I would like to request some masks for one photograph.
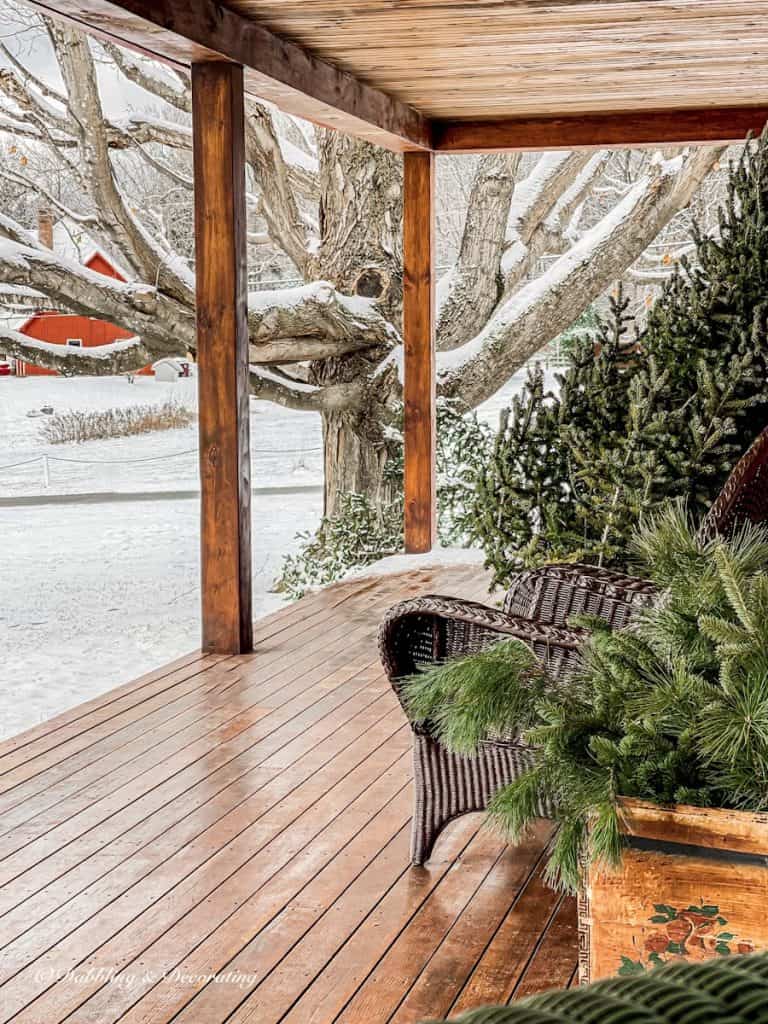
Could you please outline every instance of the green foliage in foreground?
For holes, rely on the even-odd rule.
[[[308,588],[325,586],[339,579],[352,567],[366,565],[402,550],[402,503],[397,510],[390,506],[379,512],[365,496],[357,494],[343,494],[339,496],[337,515],[324,518],[315,533],[305,532],[298,535],[302,542],[299,552],[285,558],[275,589],[285,592],[293,598],[300,598]]]
[[[768,1019],[768,955],[759,954],[752,956],[724,958],[695,963],[680,961],[663,966],[646,975],[606,979],[582,988],[550,992],[524,999],[505,1007],[489,1007],[472,1011],[454,1019],[456,1024],[616,1024],[764,1024]]]
[[[394,428],[390,432],[386,482],[392,498],[377,508],[367,496],[360,494],[341,494],[334,517],[324,517],[315,533],[306,532],[298,535],[301,545],[298,552],[285,558],[275,589],[286,593],[293,598],[299,598],[310,588],[323,586],[338,580],[351,569],[363,567],[403,549],[403,445],[401,432]],[[443,546],[464,545],[469,533],[474,480],[479,469],[488,457],[492,441],[490,429],[472,413],[467,414],[453,402],[440,400],[437,411],[437,453],[438,539]]]
[[[574,890],[579,884],[579,854],[584,848],[591,859],[615,865],[622,855],[618,798],[625,795],[660,802],[761,810],[768,808],[768,530],[748,525],[730,540],[701,541],[683,505],[677,503],[651,520],[634,537],[634,554],[662,593],[654,607],[639,613],[628,627],[614,631],[602,620],[580,621],[590,627],[577,673],[567,679],[543,685],[519,653],[495,669],[494,685],[500,687],[509,706],[500,712],[498,695],[478,683],[472,657],[454,669],[449,663],[407,683],[417,715],[426,714],[435,732],[450,749],[464,752],[476,748],[479,722],[489,735],[510,731],[511,708],[524,728],[524,739],[536,748],[533,768],[498,793],[490,808],[491,819],[517,839],[534,818],[541,793],[555,806],[560,828],[549,859],[548,876],[554,884]],[[471,716],[457,697],[463,672],[474,697]],[[430,707],[430,699],[438,704],[445,690],[453,697],[440,710]]]
[[[495,645],[483,652],[432,666],[412,678],[408,686],[406,698],[409,717],[418,724],[427,723],[440,734],[447,746],[457,753],[471,754],[485,738],[507,738],[534,724],[533,702],[546,691],[546,678],[543,668],[531,649],[519,640],[512,638]]]

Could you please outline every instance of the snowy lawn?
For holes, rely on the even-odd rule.
[[[62,494],[107,491],[128,492],[194,490],[198,488],[196,423],[186,429],[82,443],[50,444],[39,438],[42,419],[28,418],[27,413],[50,404],[56,413],[74,409],[103,409],[145,404],[160,405],[170,399],[196,410],[196,381],[189,379],[164,384],[151,378],[136,378],[132,385],[123,377],[97,378],[0,377],[0,497],[45,493]],[[251,402],[251,436],[254,486],[322,484],[321,428],[316,414],[289,411],[265,402]],[[48,456],[49,486],[45,488],[42,455]]]
[[[76,504],[0,507],[0,737],[12,735],[195,648],[199,643],[199,528],[197,500],[165,499]],[[196,426],[150,435],[53,446],[39,439],[40,419],[28,418],[27,412],[50,404],[58,413],[70,409],[100,409],[133,404],[161,404],[171,397],[192,408],[196,404],[195,381],[164,383],[141,377],[132,385],[123,378],[0,378],[0,497],[113,492],[132,495],[198,490]],[[321,515],[322,452],[319,417],[285,410],[266,402],[251,402],[252,481],[255,487],[314,486],[318,489],[287,494],[253,494],[254,607],[257,618],[281,603],[282,598],[268,592],[285,554],[296,550],[295,533],[315,528]],[[500,410],[523,383],[521,372],[480,410],[481,417],[495,428]],[[49,482],[45,488],[41,456],[49,455]]]
[[[3,553],[0,586],[0,737],[9,736],[199,647],[199,522],[197,500],[0,508],[0,549]],[[294,533],[315,526],[321,514],[322,498],[320,491],[282,496],[254,494],[253,523],[254,610],[257,618],[282,603],[282,597],[268,592],[285,553],[295,548]]]

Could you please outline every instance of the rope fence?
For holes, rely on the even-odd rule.
[[[0,473],[35,464],[41,464],[43,485],[47,489],[50,485],[50,463],[89,466],[127,466],[165,461],[198,454],[198,449],[194,448],[181,451],[139,458],[113,459],[81,459],[42,453],[26,459],[6,464],[0,464]],[[314,454],[322,453],[322,447],[307,448],[275,449],[251,449],[252,455],[275,455],[280,456]]]

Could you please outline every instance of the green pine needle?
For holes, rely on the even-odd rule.
[[[499,643],[478,654],[437,664],[403,681],[402,687],[409,716],[416,723],[429,722],[434,732],[448,749],[459,754],[474,754],[483,740],[511,738],[532,723],[536,701],[542,695],[545,684],[545,676],[533,651],[523,642],[513,638]]]
[[[555,685],[546,676],[529,648],[515,640],[506,640],[480,653],[433,667],[405,682],[408,713],[453,751],[471,755],[485,739],[522,737],[531,747],[532,767],[496,794],[489,809],[490,821],[517,840],[547,802],[560,826],[550,852],[547,877],[553,884],[572,890],[578,887],[582,856],[610,867],[620,862],[623,845],[619,797],[637,797],[653,801],[762,810],[768,805],[768,532],[760,526],[744,526],[732,539],[702,542],[684,504],[679,503],[645,521],[636,535],[635,550],[644,556],[649,577],[666,585],[656,604],[619,631],[593,619],[578,671]]]

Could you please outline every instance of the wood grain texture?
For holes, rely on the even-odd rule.
[[[627,834],[646,839],[707,847],[721,850],[760,855],[766,854],[768,845],[768,814],[725,809],[680,805],[670,808],[635,799],[624,798],[622,802],[623,826]]]
[[[487,575],[474,566],[432,569],[341,584],[295,603],[255,625],[264,652],[222,658],[190,656],[69,712],[20,738],[0,743],[0,765],[7,763],[0,847],[0,1023],[5,1024],[192,1024],[322,1022],[411,1024],[449,1008],[461,991],[466,1005],[475,1005],[465,982],[480,969],[477,999],[504,1001],[521,978],[529,988],[540,981],[551,956],[555,983],[567,984],[569,918],[556,896],[541,888],[540,866],[551,827],[541,822],[521,846],[512,849],[471,814],[449,826],[425,869],[410,869],[408,851],[412,790],[409,728],[376,657],[376,627],[388,603],[440,590],[471,599],[487,598]],[[16,759],[26,748],[30,759],[26,772]]]
[[[736,107],[632,111],[547,117],[526,117],[479,121],[447,121],[434,123],[433,142],[436,152],[477,153],[510,150],[532,151],[582,148],[631,147],[690,144],[719,144],[742,141],[749,133],[759,134],[768,121],[768,105]]]
[[[635,0],[418,0],[367,0],[363,4],[342,0],[227,0],[229,5],[371,85],[403,101],[429,117],[448,120],[657,108],[733,106],[758,102],[768,93],[768,65],[763,58],[768,43],[768,5],[765,0],[656,0],[646,4]]]
[[[522,891],[518,892],[504,919],[471,972],[450,1012],[457,1015],[480,1006],[496,1003],[506,1003],[513,998],[528,966],[539,947],[540,942],[561,902],[561,896],[546,885],[543,875],[544,867],[540,861],[529,877]]]
[[[252,650],[251,510],[249,409],[243,68],[224,62],[205,62],[192,65],[193,137],[195,203],[196,294],[201,503],[201,571],[202,649],[208,653],[237,654]]]
[[[434,156],[429,153],[405,153],[404,158],[403,195],[403,333],[404,355],[404,437],[405,547],[407,552],[418,553],[431,550],[436,540],[436,424],[434,234],[435,202],[435,177]]]
[[[552,148],[556,146],[738,141],[758,117],[768,95],[768,0],[652,0],[408,0],[373,0],[352,4],[344,0],[204,0],[31,0],[38,9],[67,18],[101,36],[183,67],[202,60],[227,58],[246,66],[246,90],[292,113],[395,150],[430,149],[434,120],[442,141],[437,147],[465,152],[493,148]],[[620,127],[589,119],[598,114],[641,114],[667,111],[670,121],[666,126],[660,115]],[[523,143],[514,141],[519,131],[527,133]],[[560,130],[561,141],[546,142]]]
[[[274,34],[262,22],[243,16],[215,0],[107,0],[32,0],[32,4],[46,14],[63,17],[100,37],[134,49],[153,58],[187,68],[194,62],[228,59],[245,66],[245,90],[257,97],[276,104],[282,109],[326,127],[334,128],[394,150],[429,148],[431,139],[429,121],[413,109],[291,42]]]
[[[675,959],[704,960],[728,954],[740,954],[768,949],[768,927],[763,910],[768,896],[768,815],[719,809],[690,807],[664,808],[638,800],[624,800],[624,832],[644,846],[626,848],[620,867],[612,871],[591,864],[586,870],[586,884],[579,900],[579,958],[582,983]]]

